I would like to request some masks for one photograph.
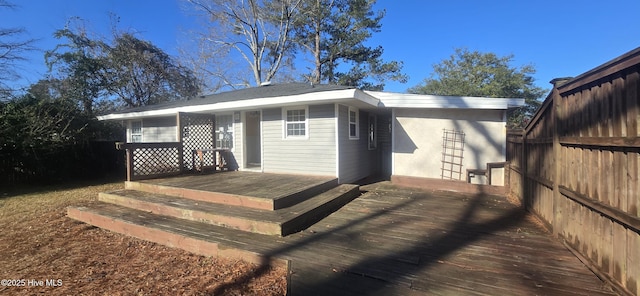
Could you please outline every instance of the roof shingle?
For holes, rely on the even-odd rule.
[[[110,113],[113,114],[121,114],[135,112],[141,112],[187,106],[194,106],[252,99],[286,96],[327,91],[338,90],[353,89],[353,87],[336,85],[329,85],[325,84],[313,85],[306,83],[286,83],[284,84],[274,84],[263,86],[254,87],[224,92],[182,100],[167,102],[127,109],[120,111]]]

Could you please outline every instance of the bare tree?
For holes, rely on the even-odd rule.
[[[219,65],[208,68],[208,72],[203,69],[199,69],[218,83],[232,86],[248,84],[249,80],[236,77],[237,73],[219,66],[225,64],[219,62],[233,60],[233,56],[238,56],[248,64],[255,85],[259,85],[264,82],[273,80],[281,66],[286,63],[286,59],[293,56],[288,54],[292,50],[290,38],[291,26],[293,17],[297,11],[300,0],[187,0],[206,21],[206,31],[200,33],[200,65]]]
[[[237,61],[227,58],[229,54],[229,48],[224,48],[212,46],[211,42],[205,38],[193,40],[194,44],[183,45],[179,50],[180,54],[180,62],[182,66],[186,67],[192,71],[197,79],[202,83],[201,90],[204,93],[214,93],[225,88],[236,89],[248,87],[252,85],[251,80],[252,72],[247,68],[238,67]]]
[[[22,61],[26,60],[23,54],[27,51],[34,50],[33,44],[35,40],[33,39],[26,39],[22,36],[27,32],[22,28],[11,27],[7,28],[0,28],[0,97],[3,97],[10,93],[10,87],[6,83],[6,81],[18,79],[20,75],[16,72],[17,64]],[[0,0],[0,8],[15,9],[15,5],[3,0]]]

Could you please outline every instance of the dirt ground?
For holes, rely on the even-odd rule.
[[[286,293],[286,270],[270,269],[265,272],[258,272],[258,267],[247,262],[205,257],[114,233],[66,218],[66,206],[85,205],[95,202],[99,192],[122,188],[122,182],[103,185],[78,187],[74,189],[44,188],[35,193],[13,193],[0,191],[0,278],[0,295],[220,295],[282,295]]]

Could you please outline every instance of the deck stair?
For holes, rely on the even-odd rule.
[[[155,215],[196,222],[213,227],[221,227],[248,232],[268,235],[285,236],[305,229],[342,207],[360,194],[359,186],[350,184],[337,184],[337,180],[315,179],[303,184],[300,181],[289,189],[280,188],[269,191],[269,184],[261,184],[267,188],[260,191],[251,191],[248,185],[243,185],[247,180],[225,179],[216,183],[220,191],[214,191],[205,186],[194,183],[185,183],[181,186],[168,182],[126,182],[125,189],[101,193],[98,198],[101,203],[93,206],[93,209],[83,208],[68,209],[68,217],[95,225],[92,221],[109,218],[109,213],[100,210],[104,208],[115,209],[119,212],[140,211]],[[109,229],[109,224],[104,224],[95,226]],[[112,217],[113,223],[117,224],[117,219]],[[104,216],[99,219],[95,216]],[[119,232],[117,229],[110,229]]]

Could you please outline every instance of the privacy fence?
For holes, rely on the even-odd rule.
[[[639,135],[640,113],[640,47],[622,56],[573,79],[555,79],[553,89],[526,129],[522,131],[509,131],[507,138],[507,148],[509,188],[510,193],[519,198],[528,209],[540,217],[555,235],[559,237],[588,265],[601,276],[611,281],[619,291],[633,295],[640,295],[640,201],[639,183],[640,141]]]
[[[51,184],[67,183],[77,181],[101,180],[114,178],[121,178],[125,165],[124,152],[115,150],[115,141],[91,141],[93,142],[72,143],[58,146],[54,149],[49,147],[21,149],[5,146],[0,147],[0,186],[4,187],[18,185]]]

